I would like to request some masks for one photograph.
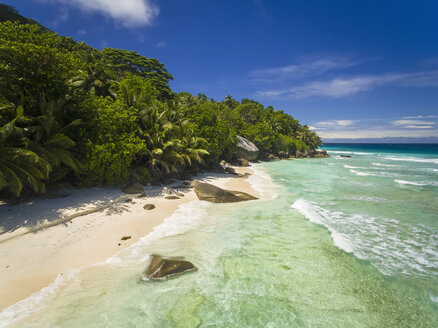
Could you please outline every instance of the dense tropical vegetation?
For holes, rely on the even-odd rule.
[[[144,184],[173,175],[208,167],[223,159],[231,160],[238,133],[252,141],[265,153],[290,152],[318,147],[321,142],[318,136],[289,115],[248,99],[238,101],[228,95],[223,101],[215,101],[202,94],[195,96],[186,92],[174,93],[169,86],[172,76],[159,61],[145,57],[133,51],[107,48],[100,51],[72,39],[60,36],[38,25],[7,21],[0,24],[0,198],[17,197],[24,192],[44,193],[48,186],[64,185],[85,186],[118,184],[134,180]]]

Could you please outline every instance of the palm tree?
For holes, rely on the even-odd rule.
[[[180,141],[178,145],[181,154],[185,160],[188,165],[191,166],[193,161],[199,163],[203,163],[203,156],[210,155],[208,151],[202,148],[207,142],[204,138],[198,137],[195,134],[195,125],[191,123],[187,120],[180,120],[178,123]]]
[[[201,147],[205,140],[194,135],[194,125],[185,120],[181,119],[176,111],[173,103],[168,104],[160,102],[154,101],[152,105],[139,112],[139,116],[141,124],[141,134],[146,141],[149,150],[148,152],[146,164],[152,175],[156,177],[162,177],[164,173],[169,173],[178,169],[186,165],[192,165],[192,161],[202,162],[202,156],[206,155],[209,153]]]
[[[37,117],[33,120],[33,125],[28,128],[33,137],[26,139],[29,149],[35,152],[40,157],[45,159],[51,166],[54,169],[50,176],[50,182],[54,182],[64,178],[70,171],[79,172],[82,166],[79,160],[75,158],[70,149],[75,146],[75,142],[67,136],[68,131],[82,123],[79,119],[70,122],[64,125],[62,121],[63,119],[63,109],[64,105],[62,101],[47,101],[43,100],[40,104],[41,115]]]
[[[9,104],[0,108],[0,190],[7,190],[17,197],[19,196],[25,186],[32,188],[35,192],[45,192],[45,187],[43,180],[48,178],[51,167],[49,163],[34,152],[23,147],[26,133],[26,128],[19,127],[16,123],[22,123],[28,121],[21,106],[15,108],[15,106]],[[13,109],[14,118],[10,120],[7,118]]]
[[[102,61],[97,58],[93,52],[87,52],[83,59],[85,62],[85,68],[81,69],[79,75],[70,80],[71,85],[80,87],[85,91],[96,95],[106,97],[108,96],[116,100],[116,94],[111,91],[111,85],[117,82],[113,76],[113,75]]]

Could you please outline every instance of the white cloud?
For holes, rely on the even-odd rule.
[[[374,128],[366,128],[354,130],[347,130],[325,131],[318,131],[318,135],[324,138],[334,139],[339,138],[357,139],[362,138],[374,138],[397,137],[409,137],[413,138],[428,137],[438,137],[438,130],[418,129],[391,129],[384,126]]]
[[[323,127],[343,127],[352,125],[356,121],[352,120],[333,120],[329,121],[324,121],[315,123],[316,126],[320,128]]]
[[[157,48],[164,48],[168,45],[163,41],[158,42],[155,46]]]
[[[97,12],[107,16],[121,23],[126,27],[136,27],[150,24],[159,13],[159,8],[149,0],[54,0],[65,5],[78,7],[80,9],[87,12]]]
[[[334,98],[338,98],[351,96],[383,86],[388,85],[394,85],[418,87],[438,87],[438,71],[431,71],[429,72],[407,73],[403,74],[399,73],[378,75],[367,75],[344,78],[337,78],[329,80],[321,80],[291,87],[286,89],[268,90],[260,90],[256,92],[256,96],[267,98],[275,98],[282,97],[298,99],[303,98],[321,96]]]
[[[429,125],[409,125],[405,126],[405,128],[414,129],[430,129],[434,127],[435,126]]]
[[[320,59],[312,61],[304,62],[303,63],[263,69],[250,71],[250,75],[253,80],[258,82],[275,81],[312,75],[319,75],[332,70],[343,69],[356,65],[356,63],[344,58],[329,58],[325,59]]]
[[[65,7],[63,6],[59,8],[59,12],[57,16],[53,21],[49,23],[52,27],[56,28],[67,20],[69,17],[68,9]]]
[[[343,139],[372,138],[397,137],[414,137],[418,138],[427,137],[438,137],[438,131],[437,127],[438,121],[431,120],[407,119],[397,119],[391,120],[374,118],[376,119],[354,120],[334,120],[318,122],[312,124],[313,127],[322,138],[335,139],[339,138]]]
[[[404,119],[402,120],[398,120],[392,121],[393,126],[394,125],[400,126],[411,125],[409,126],[416,125],[433,125],[436,123],[432,121],[410,120],[408,120]]]
[[[438,116],[436,115],[419,115],[415,116],[408,116],[402,117],[405,119],[425,119],[438,118]]]

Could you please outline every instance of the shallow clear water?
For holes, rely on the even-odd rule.
[[[184,205],[161,226],[138,243],[116,255],[106,263],[82,270],[79,274],[59,278],[56,284],[0,314],[0,324],[30,327],[421,327],[438,327],[438,151],[379,149],[337,145],[326,147],[332,156],[326,159],[307,159],[266,163],[256,166],[261,175],[250,178],[254,185],[268,195],[274,195],[273,200],[228,204],[211,204],[196,202]],[[138,277],[148,264],[148,254],[183,255],[198,267],[198,271],[163,282],[141,282]],[[266,180],[267,173],[273,179],[275,189]],[[354,156],[350,158],[339,157],[341,154]]]

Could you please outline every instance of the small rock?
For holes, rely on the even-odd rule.
[[[144,273],[144,275],[147,279],[156,280],[162,280],[173,275],[180,274],[196,270],[196,268],[191,262],[187,261],[180,257],[171,257],[167,258],[159,255],[152,255],[152,259],[148,267]]]
[[[123,241],[130,239],[131,239],[131,236],[124,236],[120,239]]]
[[[350,155],[340,155],[340,157],[349,158],[353,157]]]
[[[126,186],[123,188],[122,189],[123,192],[129,194],[145,194],[144,190],[142,186],[139,182],[137,182]]]
[[[155,208],[155,205],[153,204],[147,204],[142,207],[146,210],[151,210]]]
[[[171,196],[166,196],[165,199],[169,199],[172,200],[177,199],[181,199],[179,197],[174,195],[169,195]]]
[[[250,162],[246,159],[242,158],[238,159],[237,158],[237,163],[239,166],[246,167],[250,166]]]
[[[165,194],[170,195],[174,192],[166,187],[164,187],[162,192]]]
[[[121,246],[121,243],[118,243],[118,246]]]
[[[187,185],[182,185],[184,184],[180,185],[174,186],[175,189],[186,189],[190,187]]]
[[[175,194],[176,196],[180,197],[184,197],[184,194],[180,192],[176,191]]]
[[[237,174],[234,168],[230,167],[225,167],[225,172],[230,174],[237,175]]]
[[[224,167],[231,167],[231,164],[228,162],[224,160],[223,159],[220,163],[220,165],[222,165]]]

